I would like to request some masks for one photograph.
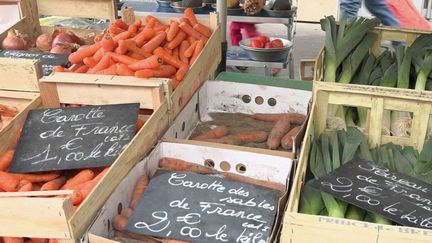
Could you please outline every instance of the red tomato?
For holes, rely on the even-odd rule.
[[[273,46],[271,42],[267,42],[265,45],[265,48],[269,49],[267,48],[273,48]]]
[[[275,39],[271,41],[271,43],[274,49],[275,48],[283,48],[283,42],[279,39]]]
[[[264,35],[263,35],[261,36],[256,37],[256,39],[261,41],[261,42],[265,44],[266,43],[270,41],[269,39],[270,38]]]
[[[256,40],[252,40],[250,46],[254,48],[263,48],[264,46],[264,45],[260,40],[254,39]]]

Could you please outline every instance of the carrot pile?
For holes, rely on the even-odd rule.
[[[266,147],[269,149],[277,149],[281,148],[285,150],[290,150],[293,146],[293,140],[301,129],[306,118],[304,115],[295,113],[285,113],[283,114],[255,114],[251,116],[253,119],[266,122],[273,122],[274,124],[273,128],[269,131],[252,131],[237,133],[230,133],[230,128],[222,125],[214,128],[207,132],[201,134],[192,138],[192,140],[211,142],[235,145],[240,145],[240,146],[251,143],[266,143]]]
[[[129,219],[132,215],[134,210],[146,189],[149,183],[149,182],[156,172],[156,168],[155,170],[149,172],[149,175],[143,174],[138,180],[136,184],[131,198],[131,202],[128,208],[123,208],[120,213],[113,218],[113,226],[115,230],[114,235],[114,240],[121,242],[136,242],[134,241],[153,243],[188,243],[184,241],[169,239],[158,239],[153,237],[127,232],[124,231]],[[163,157],[159,161],[159,169],[163,169],[182,172],[190,172],[207,175],[219,175],[227,179],[252,184],[277,190],[283,193],[286,191],[286,187],[282,184],[266,181],[255,179],[249,177],[243,176],[228,172],[219,172],[213,168],[197,164],[174,158]]]
[[[83,46],[69,56],[69,61],[74,65],[69,70],[59,66],[54,69],[55,72],[68,72],[111,75],[130,76],[135,76],[141,78],[172,78],[174,88],[180,83],[201,52],[212,33],[210,29],[197,21],[192,9],[188,8],[184,12],[185,17],[178,20],[171,19],[169,25],[165,25],[151,15],[145,17],[145,26],[139,19],[129,26],[122,19],[117,19],[107,30],[104,34],[98,35],[95,39],[95,43],[91,45]]]
[[[5,105],[0,104],[0,130],[8,125],[12,120],[18,113],[18,110],[15,108],[10,107]]]

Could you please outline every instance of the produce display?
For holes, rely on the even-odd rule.
[[[432,183],[432,181],[429,175],[432,163],[430,153],[432,149],[432,141],[430,140],[425,144],[422,151],[418,151],[409,146],[402,146],[391,143],[386,144],[372,148],[368,144],[366,137],[360,130],[351,127],[346,130],[337,130],[333,129],[330,134],[324,133],[312,141],[309,157],[309,168],[307,178],[313,178],[317,179],[327,174],[343,165],[351,160],[356,156],[367,161],[372,161],[389,169],[428,183]],[[389,225],[393,223],[387,219],[375,213],[364,210],[337,199],[330,195],[319,191],[309,186],[307,181],[302,190],[300,204],[299,212],[307,214],[320,215],[364,221]]]
[[[372,32],[373,28],[379,25],[379,19],[368,19],[360,18],[349,25],[346,19],[342,20],[340,25],[336,25],[335,17],[331,16],[321,20],[322,29],[326,32],[324,67],[324,81],[378,86],[422,90],[432,90],[432,81],[430,77],[432,69],[432,56],[431,52],[432,40],[432,35],[421,35],[409,46],[399,42],[391,42],[396,51],[385,49],[379,56],[375,56],[371,50],[378,37],[377,33]],[[364,108],[349,109],[337,107],[329,115],[329,128],[344,128],[349,123],[355,122],[355,124],[363,129],[367,128],[366,119],[368,110]],[[402,137],[408,137],[410,132],[412,113],[398,111],[384,111],[383,134]],[[429,137],[432,133],[432,123],[428,132]]]
[[[265,49],[272,48],[283,48],[284,46],[282,40],[278,39],[278,38],[271,40],[270,39],[268,36],[263,35],[255,38],[250,42],[250,47],[257,48],[267,48]]]
[[[18,110],[15,108],[0,104],[0,131],[10,123],[14,117],[18,114]]]
[[[219,143],[235,145],[270,149],[289,150],[293,149],[293,140],[301,129],[306,119],[304,115],[296,113],[276,114],[256,114],[250,115],[242,114],[212,113],[212,121],[200,123],[193,132],[191,138],[193,140]]]
[[[55,67],[54,72],[67,72],[129,76],[135,76],[141,78],[172,78],[174,88],[181,82],[201,52],[212,33],[210,29],[197,21],[192,9],[188,8],[184,12],[185,17],[178,20],[173,19],[169,25],[165,25],[151,15],[145,17],[146,25],[143,26],[141,20],[136,20],[133,24],[128,25],[120,19],[116,20],[107,30],[107,32],[95,37],[95,43],[91,45],[81,47],[75,52],[69,56],[69,61],[75,65],[68,69],[61,67]]]

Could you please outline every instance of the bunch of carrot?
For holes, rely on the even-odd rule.
[[[15,108],[0,104],[0,130],[4,127],[6,127],[18,113],[18,110]]]
[[[2,237],[4,238],[0,238],[0,242],[9,243],[57,243],[58,241],[57,239],[53,239],[35,238],[29,238],[11,237]]]
[[[231,134],[228,127],[224,126],[219,126],[191,139],[194,140],[219,143],[235,145],[243,145],[247,143],[259,143],[266,142],[268,149],[277,149],[281,147],[286,150],[292,149],[293,145],[293,140],[301,129],[306,118],[304,115],[296,113],[284,113],[282,114],[255,114],[251,117],[257,120],[271,122],[275,122],[274,126],[270,132],[262,131],[255,131]]]
[[[168,239],[158,239],[148,236],[128,232],[124,232],[124,229],[133,213],[147,187],[149,182],[156,172],[156,168],[147,174],[143,174],[138,180],[131,198],[131,201],[128,208],[123,208],[120,213],[114,217],[113,222],[115,240],[122,242],[129,242],[138,241],[152,243],[187,243],[187,242],[178,240]],[[255,179],[249,177],[243,176],[228,172],[220,172],[213,168],[197,164],[174,158],[164,157],[160,159],[158,169],[163,169],[181,172],[190,172],[208,175],[219,175],[227,179],[256,185],[280,191],[282,193],[286,192],[286,187],[282,184],[266,181]]]
[[[127,25],[123,20],[118,19],[109,27],[105,33],[96,37],[94,44],[82,47],[69,56],[69,60],[74,66],[70,69],[66,69],[62,67],[55,67],[54,72],[68,72],[111,75],[130,76],[135,76],[141,78],[171,78],[175,88],[185,76],[188,71],[190,66],[195,62],[212,33],[210,29],[197,21],[192,9],[188,8],[184,12],[185,17],[178,20],[172,19],[169,25],[165,25],[151,15],[145,17],[146,23],[144,26],[139,18],[133,24]]]

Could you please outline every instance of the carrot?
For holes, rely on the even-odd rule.
[[[3,237],[3,242],[6,243],[24,243],[24,238],[14,237]]]
[[[306,116],[302,114],[296,113],[286,113],[272,114],[258,113],[253,115],[252,114],[252,118],[258,120],[272,122],[277,122],[281,117],[286,116],[289,118],[290,123],[297,125],[299,125],[303,124],[306,118]]]
[[[184,56],[188,58],[192,57],[192,56],[194,53],[194,51],[198,43],[198,41],[196,41],[190,45],[188,49],[186,49],[185,53],[184,51]]]
[[[186,75],[189,70],[189,66],[184,66],[180,68],[179,68],[176,73],[175,75],[176,79],[180,81],[183,80],[184,76]]]
[[[19,182],[18,189],[17,191],[20,192],[32,191],[33,189],[33,185],[30,181],[26,180],[22,180]]]
[[[113,39],[108,35],[105,35],[103,39],[101,40],[102,44],[102,49],[103,47],[104,51],[113,51],[117,46]]]
[[[293,139],[295,138],[302,128],[302,126],[297,126],[293,128],[288,132],[288,133],[284,135],[281,141],[282,148],[287,149],[292,149],[293,145]]]
[[[150,15],[147,15],[145,18],[146,22],[148,23],[149,21],[153,21],[155,25],[156,26],[161,24],[159,20],[156,18]]]
[[[32,191],[40,191],[42,184],[43,183],[33,183],[33,187]]]
[[[203,140],[213,138],[220,138],[226,136],[229,132],[229,131],[228,127],[224,126],[220,126],[216,127],[207,132],[193,138],[191,139],[194,140]]]
[[[238,181],[245,183],[252,184],[277,190],[283,192],[287,189],[286,188],[283,184],[272,182],[261,180],[255,179],[248,177],[228,172],[222,172],[222,174],[226,179]]]
[[[104,170],[91,180],[78,185],[74,186],[74,193],[72,196],[73,205],[76,205],[82,202],[90,193],[106,173],[108,171],[109,167],[108,167],[104,169]]]
[[[162,64],[163,62],[161,58],[156,55],[152,55],[152,56],[143,60],[137,61],[127,66],[130,68],[130,69],[135,71],[145,69],[155,69],[159,68]]]
[[[13,117],[17,115],[18,113],[17,109],[8,107],[9,106],[1,105],[0,103],[0,115],[5,116]]]
[[[157,69],[146,69],[140,70],[135,72],[135,76],[141,78],[147,78],[156,77],[163,78],[167,78],[176,73],[176,68],[170,65],[162,65]]]
[[[47,243],[48,241],[48,239],[42,238],[30,238],[29,242],[32,243]]]
[[[202,35],[198,32],[192,28],[192,26],[184,22],[179,25],[180,29],[184,31],[187,35],[194,37],[196,39],[200,39],[204,37],[203,35]]]
[[[88,71],[89,67],[85,65],[83,65],[81,66],[74,71],[76,73],[86,73]]]
[[[189,64],[189,59],[185,56],[185,52],[189,47],[190,46],[188,41],[184,40],[181,44],[179,48],[179,59],[186,64]]]
[[[148,175],[142,175],[139,179],[135,186],[135,187],[131,200],[130,206],[133,210],[135,208],[141,198],[142,195],[146,189],[148,185],[149,180],[147,176]]]
[[[171,21],[170,27],[169,27],[167,35],[167,41],[172,41],[179,31],[179,23],[176,21]]]
[[[114,36],[124,32],[126,32],[126,30],[121,28],[114,25],[111,25],[108,29],[108,33],[114,35]]]
[[[41,190],[41,191],[58,190],[66,183],[66,178],[62,176],[61,176],[42,185]]]
[[[186,8],[184,11],[184,13],[185,17],[189,20],[192,25],[194,25],[198,23],[198,22],[194,13],[192,9],[190,8]]]
[[[81,63],[84,58],[87,57],[94,55],[100,48],[101,46],[101,42],[97,42],[89,46],[85,46],[81,47],[75,52],[69,55],[69,61],[74,64],[78,64]]]
[[[128,28],[128,32],[133,33],[137,33],[139,28],[138,26],[134,25],[130,25]]]
[[[0,171],[6,171],[9,167],[13,159],[14,154],[15,150],[7,150],[7,151],[3,153],[0,157]]]
[[[113,24],[115,26],[119,28],[123,28],[121,29],[126,30],[128,29],[128,25],[121,19],[116,19]]]
[[[164,41],[166,37],[166,33],[165,32],[161,32],[154,37],[148,42],[144,45],[143,45],[142,49],[147,52],[153,52],[156,48],[160,46],[163,41]]]
[[[108,68],[101,70],[97,71],[96,74],[107,75],[117,75],[117,71],[116,64],[114,64],[110,65]]]
[[[177,47],[174,49],[173,50],[173,54],[172,52],[173,57],[177,58],[178,60],[179,58],[179,46]]]
[[[198,40],[191,36],[188,36],[187,39],[189,43],[189,45],[191,45]]]
[[[268,133],[263,131],[253,131],[249,132],[246,132],[229,135],[223,137],[221,138],[230,139],[244,143],[258,143],[266,141],[268,137]]]
[[[19,183],[20,180],[16,178],[10,174],[6,172],[0,171],[0,189],[1,189],[7,192],[13,192],[17,191]]]
[[[186,39],[186,37],[187,37],[185,32],[183,31],[179,31],[178,33],[173,40],[169,42],[167,46],[169,49],[173,49],[180,45],[182,41]]]
[[[179,21],[180,23],[184,22],[190,25],[192,25],[188,18],[184,17],[180,18]]]
[[[98,61],[95,60],[94,57],[86,57],[83,59],[83,63],[90,68],[92,68],[96,66],[98,62]]]
[[[143,46],[145,41],[152,39],[156,34],[154,30],[152,29],[144,29],[138,34],[134,37],[134,41],[135,41],[137,46],[140,47],[142,47]]]
[[[140,60],[147,58],[146,57],[138,53],[133,53],[129,56],[138,60]]]
[[[93,67],[93,71],[95,72],[108,68],[110,64],[111,56],[111,52],[106,52],[101,60]]]
[[[53,69],[54,74],[55,73],[60,72],[65,72],[65,68],[62,66],[54,66]]]
[[[74,186],[91,180],[94,178],[95,174],[92,170],[88,169],[84,169],[79,172],[73,177],[69,179],[66,183],[61,189],[69,189]]]
[[[116,66],[116,71],[117,75],[124,76],[134,76],[134,71],[130,69],[129,68],[126,64],[121,63],[117,63]]]
[[[156,32],[154,33],[166,32],[169,28],[169,26],[165,25],[158,25],[160,26],[156,26],[152,29]]]
[[[283,136],[290,131],[291,125],[289,120],[287,116],[284,116],[276,122],[269,135],[267,142],[267,147],[270,149],[276,149],[280,146]]]
[[[199,23],[196,23],[193,27],[197,32],[208,38],[210,38],[212,34],[211,30],[205,26]]]
[[[163,61],[163,62],[171,65],[177,68],[181,68],[182,66],[186,66],[186,64],[185,64],[178,59],[173,57],[173,56],[166,52],[162,47],[158,47],[154,52],[154,54],[160,57]]]
[[[195,48],[192,56],[190,60],[190,64],[192,65],[198,57],[202,50],[204,46],[204,41],[205,40],[201,39],[200,40],[199,39]]]
[[[58,243],[58,240],[56,239],[49,239],[48,243]]]
[[[131,37],[132,33],[128,31],[124,31],[126,32],[123,32],[113,37],[113,41],[116,43],[117,43],[121,40],[125,40]]]
[[[10,173],[9,175],[18,180],[27,180],[33,183],[41,182],[45,182],[53,180],[60,176],[59,173],[53,172],[49,172],[51,173],[35,174],[28,174]]]
[[[152,29],[156,26],[156,22],[155,19],[149,19],[148,21],[146,17],[146,22],[145,29]]]
[[[134,53],[137,53],[145,57],[150,57],[152,54],[149,52],[147,52],[142,49],[138,47],[134,41],[129,41],[131,42],[126,42],[125,46],[127,49],[128,50]]]
[[[100,42],[102,39],[104,35],[104,33],[99,33],[101,34],[96,35],[93,40],[94,42],[95,43]]]
[[[176,89],[178,85],[179,85],[181,80],[179,80],[174,76],[176,75],[170,77],[172,81],[172,85],[173,89]]]
[[[114,61],[119,62],[128,65],[132,64],[136,62],[138,62],[138,60],[134,58],[130,57],[126,55],[123,55],[112,52],[111,52],[108,54]]]
[[[128,40],[120,40],[118,43],[118,47],[115,49],[115,53],[120,54],[125,54],[128,50],[127,46],[128,42]]]
[[[103,48],[100,48],[93,56],[93,58],[95,61],[96,62],[95,65],[101,60],[104,55],[105,52]]]
[[[162,168],[169,169],[175,171],[186,171],[198,173],[203,174],[214,174],[219,173],[213,168],[212,168],[193,163],[187,162],[179,159],[164,157],[159,162],[159,167]]]

